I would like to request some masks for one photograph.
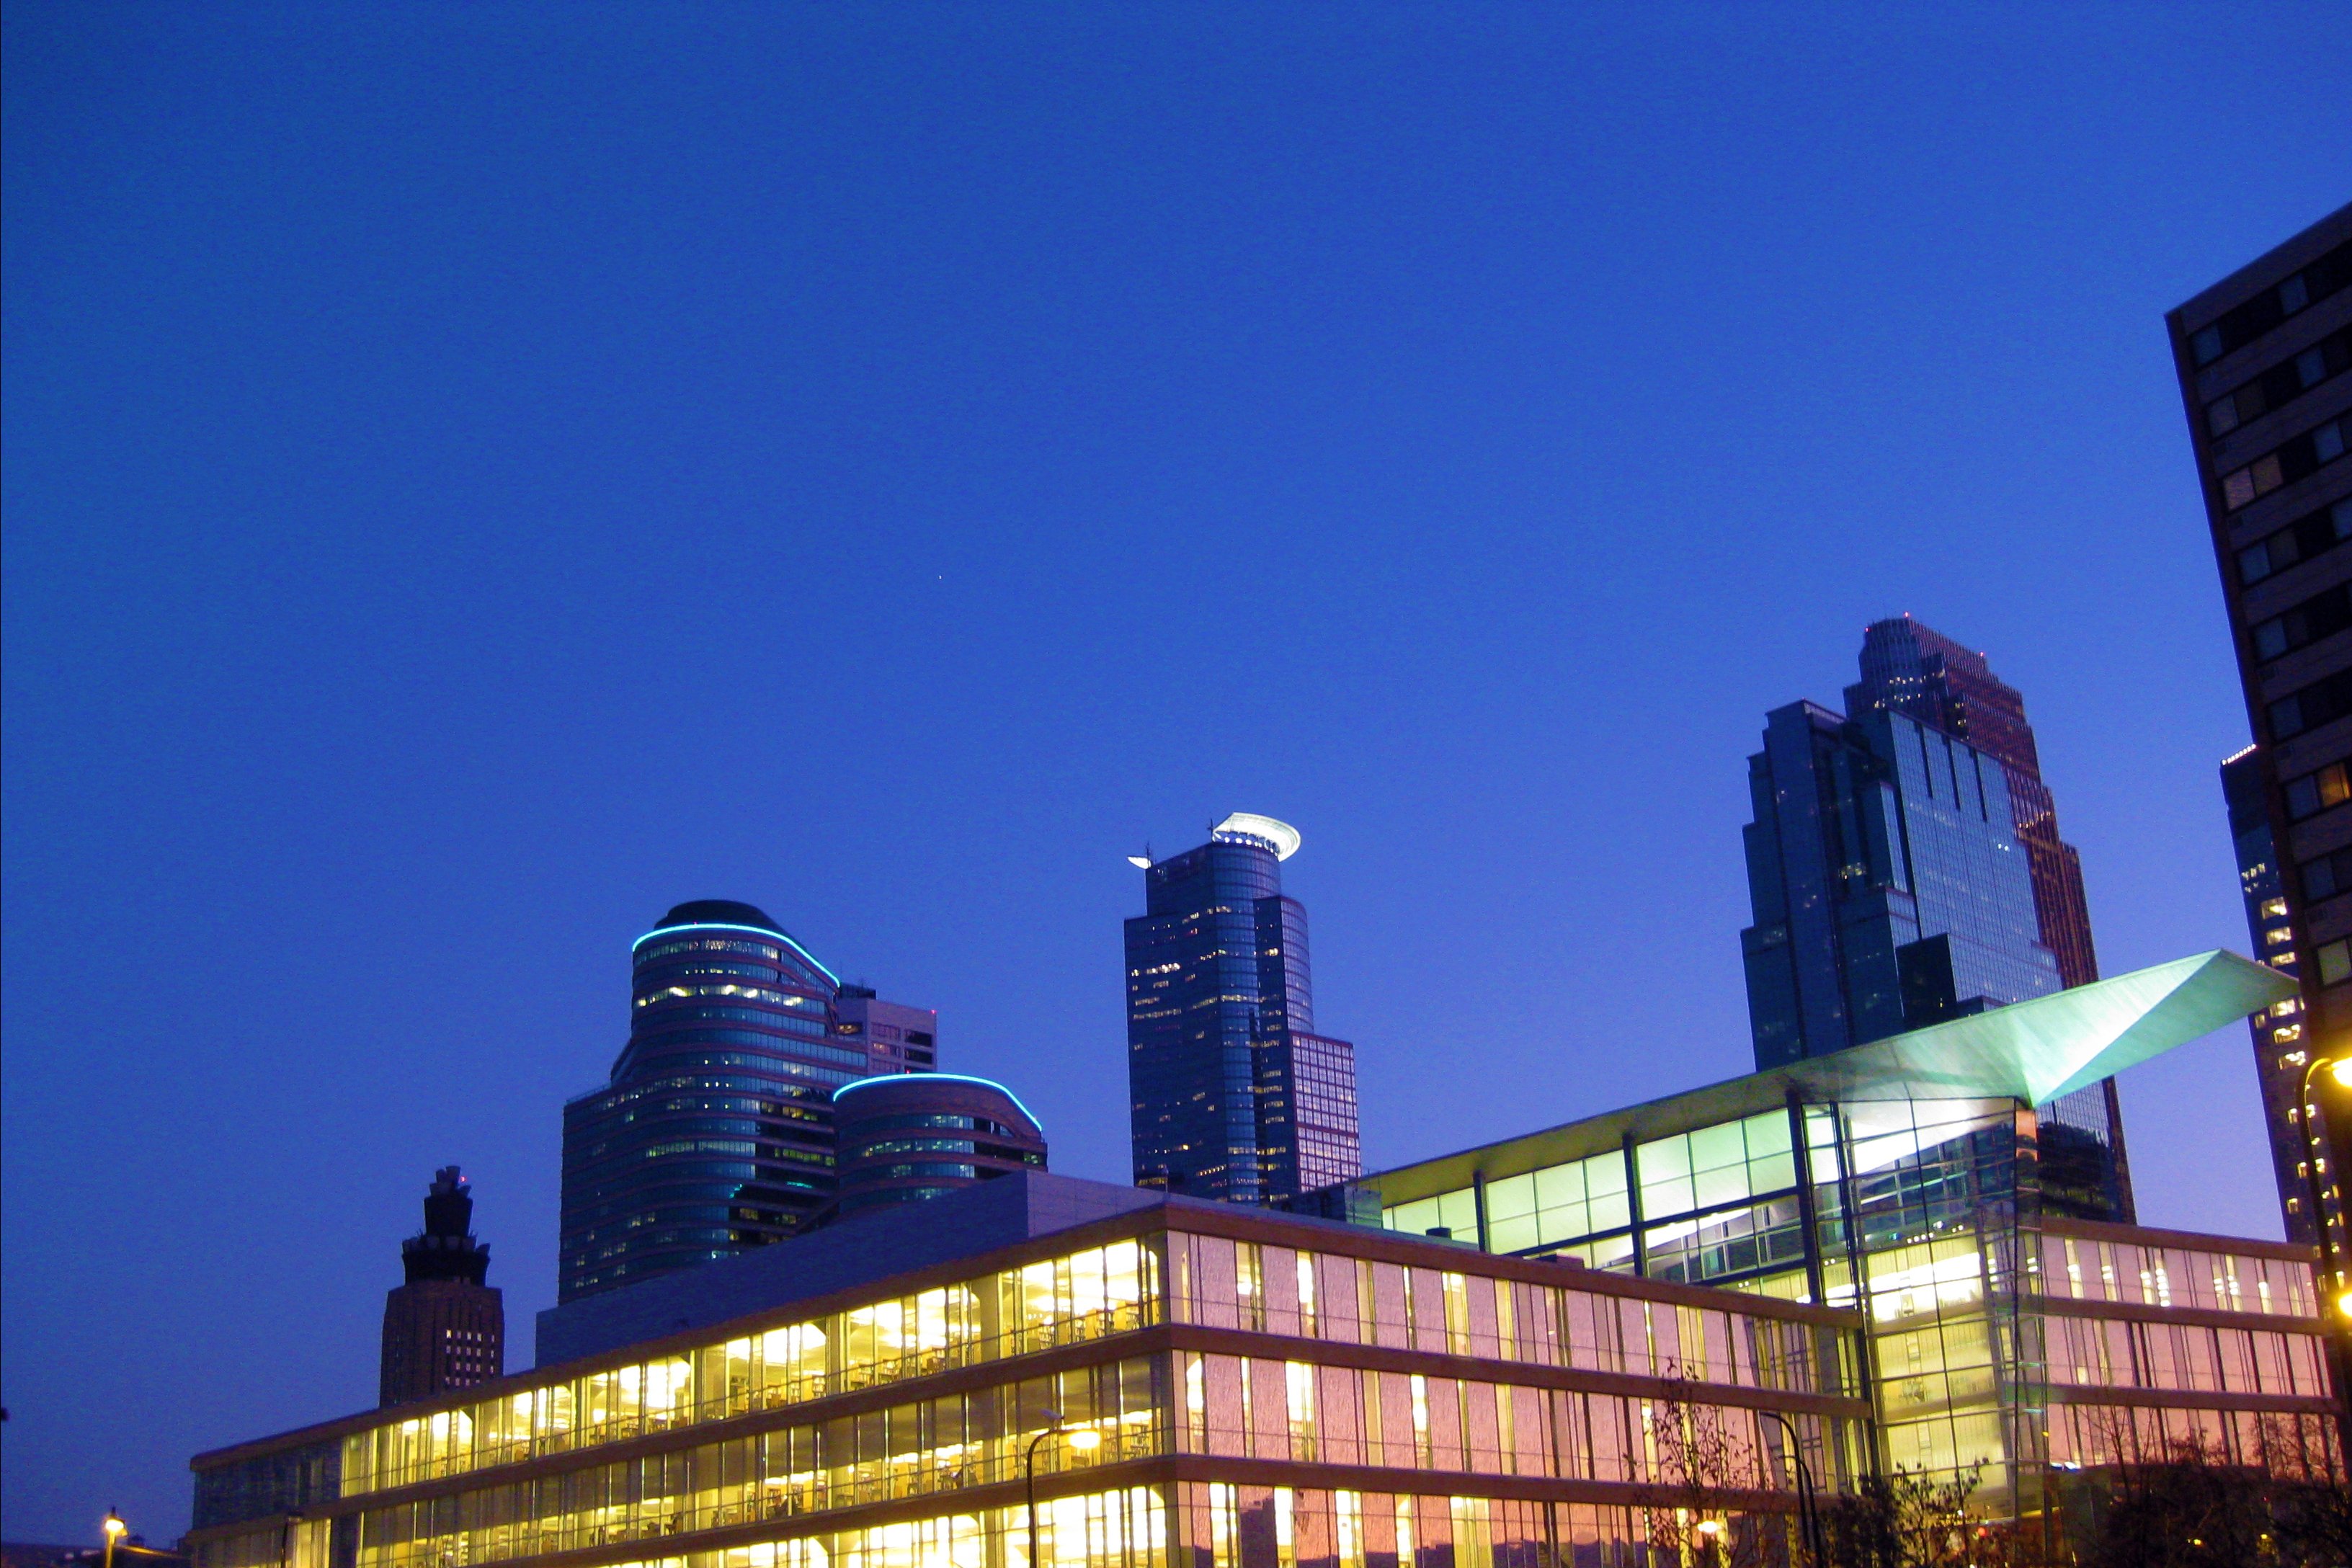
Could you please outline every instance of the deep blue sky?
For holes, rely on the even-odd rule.
[[[1122,1179],[1126,1147],[1118,921],[1141,906],[1128,852],[1182,847],[1228,809],[1283,816],[1307,836],[1286,873],[1311,910],[1321,1024],[1360,1042],[1367,1156],[1387,1164],[1743,1071],[1744,764],[1768,706],[1840,693],[1866,619],[1904,610],[1981,647],[2027,695],[2110,973],[2245,939],[2213,765],[2246,738],[2160,312],[2352,196],[2347,18],[2332,6],[1812,9],[110,5],[22,2],[5,27],[5,1526],[11,1539],[85,1539],[109,1502],[158,1539],[185,1523],[188,1453],[369,1404],[382,1298],[435,1164],[467,1166],[521,1361],[552,1288],[560,1101],[598,1082],[625,1033],[627,944],[673,900],[711,895],[762,903],[836,970],[941,1010],[944,1065],[1010,1080],[1044,1116],[1059,1171]],[[2155,1223],[2275,1234],[2244,1034],[2230,1031],[2125,1080],[2144,1215]]]

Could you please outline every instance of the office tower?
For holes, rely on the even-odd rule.
[[[1847,712],[1857,715],[1877,708],[1897,711],[1969,744],[2001,765],[2014,833],[2026,856],[2040,942],[2051,952],[2064,987],[2084,984],[2099,976],[2079,856],[2059,835],[2054,800],[2042,777],[2034,732],[2026,719],[2022,695],[1992,674],[1986,658],[1906,616],[1879,621],[1866,627],[1859,661],[1861,680],[1846,689]],[[2073,1092],[2042,1110],[2042,1116],[2095,1138],[2112,1161],[2120,1218],[2129,1221],[2134,1210],[2117,1089],[2110,1079]]]
[[[2307,1068],[2352,1050],[2352,465],[2343,455],[2352,437],[2352,211],[2349,205],[2172,310],[2167,319],[2252,734],[2252,753],[2231,761],[2231,817],[2244,876],[2252,822],[2259,814],[2269,837],[2252,846],[2275,869],[2276,888],[2249,909],[2262,942],[2282,919],[2291,939],[2263,949],[2264,960],[2298,978],[2301,994],[2255,1024],[2258,1063],[2273,1147],[2294,1154],[2280,1161],[2281,1199],[2291,1234],[2317,1239],[2341,1282],[2346,1238],[2340,1172],[2332,1161],[2311,1165],[2304,1136],[2352,1128],[2352,1098],[2325,1072],[2315,1072],[2307,1101],[2301,1091]],[[2312,1218],[2314,1174],[2326,1212],[2324,1231]],[[2305,1104],[2320,1110],[2306,1129]]]
[[[868,1053],[870,1074],[931,1072],[936,1067],[937,1011],[880,1000],[870,987],[844,984],[835,997],[836,1044],[862,1044]]]
[[[2300,972],[2266,805],[2261,756],[2250,746],[2223,763],[2221,773],[2253,953],[2282,973],[2300,981]],[[2305,1149],[2294,1104],[2301,1087],[2297,1054],[2302,1050],[2303,1017],[2300,995],[2252,1014],[2248,1020],[2285,1234],[2296,1242],[2315,1246],[2317,1231],[2311,1219]],[[2333,1165],[2325,1128],[2313,1129],[2323,1164]]]
[[[431,1398],[448,1391],[474,1386],[503,1376],[504,1315],[501,1290],[485,1284],[490,1251],[469,1232],[473,1200],[458,1166],[439,1169],[424,1201],[425,1229],[402,1244],[404,1283],[388,1292],[383,1327],[380,1365],[380,1405],[388,1405]]]
[[[1743,830],[1754,922],[1741,936],[1756,1058],[1759,1071],[2063,988],[2054,956],[2041,944],[2026,856],[2016,840],[2004,770],[1975,747],[1898,712],[1878,709],[1850,719],[1808,701],[1768,713],[1764,750],[1748,760],[1754,821]]]
[[[1297,851],[1301,838],[1293,827],[1267,817],[1240,812],[1215,825],[1207,844],[1168,858],[1130,858],[1144,869],[1148,913],[1125,921],[1133,1156],[1136,1183],[1195,1196],[1255,1204],[1351,1179],[1360,1169],[1352,1045],[1315,1034],[1305,911],[1281,890],[1279,864]]]
[[[1047,1147],[1039,1124],[1024,1105],[1003,1086],[984,1079],[929,1072],[901,1073],[859,1080],[835,1092],[835,1112],[839,1131],[839,1197],[835,1217],[845,1219],[881,1207],[934,1197],[952,1190],[1023,1171],[1046,1169]]]
[[[910,1024],[927,1058],[934,1051],[935,1014],[878,1001],[862,987],[842,1005],[840,981],[763,911],[747,903],[703,900],[677,906],[633,946],[632,1029],[606,1085],[565,1105],[559,1300],[567,1300],[768,1244],[793,1234],[833,1203],[835,1185],[833,1092],[843,1084],[879,1072],[906,1071]],[[888,1054],[877,1053],[869,1032],[877,1021],[900,1032]]]

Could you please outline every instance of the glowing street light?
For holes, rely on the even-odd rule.
[[[2296,1119],[2301,1130],[2305,1168],[2319,1254],[2319,1282],[2322,1297],[2331,1300],[2343,1323],[2352,1323],[2352,1289],[2346,1289],[2345,1272],[2325,1202],[2317,1126],[2319,1116],[2311,1094],[2314,1077],[2325,1068],[2336,1087],[2352,1091],[2352,1058],[2322,1056],[2310,1058],[2302,1072],[2296,1103]],[[2336,1370],[2338,1439],[2346,1454],[2352,1454],[2352,1409],[2346,1408],[2347,1367],[2341,1335],[2336,1337],[2330,1355]]]
[[[128,1527],[114,1509],[110,1508],[102,1524],[104,1538],[104,1568],[111,1568],[115,1546],[120,1538],[127,1532]]]

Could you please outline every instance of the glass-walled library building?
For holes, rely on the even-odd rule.
[[[1787,1538],[1796,1521],[1796,1468],[1835,1487],[1866,1461],[1869,1445],[1853,1311],[1480,1254],[1461,1245],[1183,1198],[1135,1194],[1129,1213],[704,1330],[512,1377],[451,1399],[371,1413],[198,1457],[192,1552],[202,1568],[466,1568],[489,1563],[790,1568],[1439,1568],[1643,1562],[1660,1539]],[[1043,1194],[1094,1184],[1030,1173],[1010,1177]]]
[[[2336,1463],[2323,1341],[2309,1247],[2149,1230],[2061,1214],[2037,1184],[2035,1106],[2184,1043],[2293,993],[2291,983],[2237,956],[2214,952],[1363,1179],[1391,1232],[1465,1241],[1495,1256],[1571,1258],[1597,1270],[1855,1310],[1867,1328],[1856,1351],[1874,1393],[1878,1463],[1952,1476],[1981,1464],[1978,1507],[2032,1513],[2053,1477],[2147,1454],[2192,1434],[2251,1463],[2294,1469]]]

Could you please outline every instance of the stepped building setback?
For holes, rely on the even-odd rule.
[[[1125,922],[1133,1170],[1137,1184],[1231,1202],[1265,1203],[1344,1182],[1360,1170],[1354,1052],[1349,1041],[1315,1034],[1306,914],[1298,901],[1282,893],[1280,863],[1297,851],[1301,837],[1289,824],[1239,812],[1217,823],[1207,844],[1168,858],[1130,858],[1144,873],[1148,912]]]
[[[404,1284],[388,1292],[383,1320],[380,1367],[380,1402],[385,1405],[403,1404],[493,1381],[504,1372],[504,1315],[501,1291],[486,1284],[490,1251],[471,1234],[472,1196],[458,1166],[439,1169],[424,1202],[425,1228],[402,1245]]]

